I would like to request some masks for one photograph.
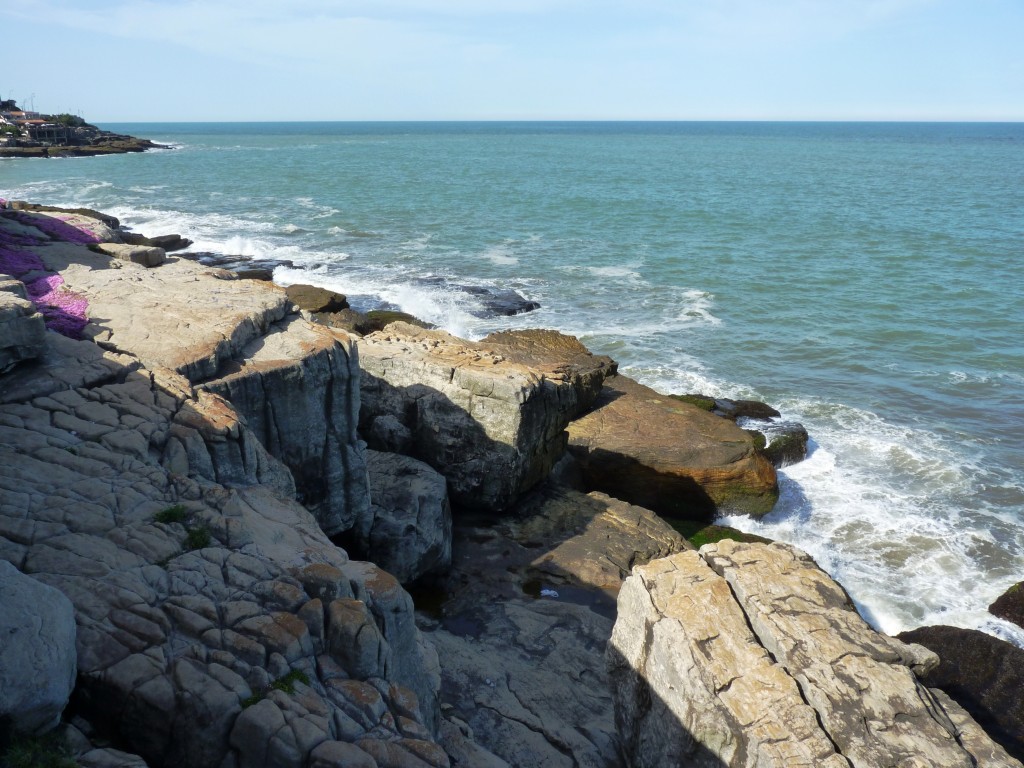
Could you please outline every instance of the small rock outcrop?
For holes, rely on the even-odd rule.
[[[0,559],[0,695],[0,747],[7,729],[27,734],[49,730],[56,725],[69,699],[75,682],[77,666],[75,613],[71,602],[59,591],[22,573],[7,561]]]
[[[354,553],[375,563],[393,575],[402,583],[409,583],[426,575],[446,570],[451,563],[452,517],[444,477],[424,463],[407,456],[368,450],[366,454],[371,503],[369,520],[356,531]]]
[[[874,632],[857,614],[845,592],[802,553],[789,546],[722,542],[666,558],[635,569],[620,591],[617,620],[608,652],[617,721],[631,766],[805,766],[883,768],[909,765],[973,767],[981,756],[997,756],[986,765],[1019,765],[988,739],[982,745],[962,735],[968,727],[959,725],[917,678],[939,662],[933,653]]]
[[[1012,586],[989,606],[989,612],[998,617],[1024,628],[1024,581]]]
[[[669,398],[624,376],[608,377],[592,411],[569,424],[569,451],[576,460],[586,488],[597,490],[668,516],[710,520],[719,511],[762,516],[771,510],[778,498],[778,483],[773,465],[754,444],[752,437],[734,424],[693,405]]]
[[[98,251],[119,260],[126,261],[146,267],[158,267],[166,261],[166,252],[163,248],[143,245],[135,245],[112,243],[100,243],[95,246]]]
[[[344,295],[319,287],[303,284],[293,284],[286,287],[286,295],[299,309],[314,313],[329,313],[338,312],[349,307],[347,299]]]
[[[901,633],[899,638],[927,647],[938,655],[941,662],[924,676],[927,685],[941,689],[964,708],[990,735],[1018,760],[1024,760],[1024,650],[1003,640],[979,631],[947,626],[929,626]]]
[[[409,454],[429,464],[447,479],[453,504],[499,511],[508,509],[521,494],[541,481],[565,451],[565,426],[584,406],[580,393],[602,380],[610,361],[589,356],[589,373],[581,361],[569,366],[553,363],[545,355],[534,361],[517,362],[505,356],[506,347],[494,343],[474,344],[441,331],[428,330],[403,323],[394,323],[359,340],[359,358],[362,371],[360,428],[364,433],[387,434],[373,425],[378,418],[399,422],[409,434]],[[384,450],[398,451],[401,446],[377,445]]]

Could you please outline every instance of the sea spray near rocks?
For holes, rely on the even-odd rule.
[[[664,393],[695,391],[765,400],[808,428],[817,446],[808,465],[782,472],[782,503],[762,532],[808,545],[882,628],[893,631],[937,620],[994,630],[983,608],[1024,573],[1023,494],[1016,437],[1022,428],[1021,288],[1017,234],[1023,225],[1019,125],[656,124],[635,125],[320,126],[270,138],[258,127],[161,126],[154,139],[186,145],[176,152],[105,158],[102,163],[6,163],[3,195],[104,209],[143,232],[179,231],[211,250],[234,254],[233,237],[249,254],[292,259],[303,276],[361,301],[387,301],[463,337],[476,338],[502,327],[548,326],[578,336],[595,352],[614,356],[626,374]],[[529,315],[487,320],[468,313],[464,297],[408,283],[410,277],[432,275],[514,289],[543,306]],[[897,520],[906,514],[924,537],[950,542],[949,551],[899,554]],[[936,459],[931,466],[889,460],[921,449]],[[274,168],[283,159],[302,172],[286,180]],[[417,184],[396,184],[393,168],[416,174]],[[279,234],[290,224],[306,231]]]

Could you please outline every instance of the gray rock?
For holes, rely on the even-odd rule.
[[[426,462],[447,478],[452,504],[497,511],[509,508],[519,496],[545,478],[565,450],[565,424],[586,405],[580,398],[588,382],[601,382],[609,366],[605,359],[590,357],[591,370],[582,372],[579,365],[557,364],[544,354],[536,362],[508,360],[498,344],[473,344],[440,331],[433,331],[398,322],[359,340],[359,359],[363,374],[361,385],[361,427],[366,430],[376,418],[389,414],[406,427],[412,437],[411,455]]]
[[[371,512],[369,524],[360,528],[357,533],[355,551],[362,557],[375,563],[392,574],[402,583],[411,582],[427,574],[444,571],[451,563],[452,520],[445,479],[428,465],[410,457],[368,450],[366,455],[370,487]]]
[[[101,243],[96,246],[97,250],[116,259],[136,264],[149,268],[159,266],[166,261],[166,251],[162,248],[153,246],[112,243]]]
[[[16,288],[22,284],[17,281],[8,281],[10,290],[0,289],[0,374],[22,361],[36,358],[42,353],[46,331],[43,315],[38,312],[33,303],[24,298],[23,293],[20,297]]]
[[[308,322],[294,315],[270,327],[268,334],[243,347],[219,378],[207,381],[203,388],[222,395],[244,416],[254,435],[271,453],[291,470],[302,503],[313,512],[326,532],[332,535],[366,524],[370,517],[365,455],[356,433],[359,410],[359,373],[355,347],[348,334]]]
[[[7,722],[18,732],[37,733],[51,729],[58,723],[75,683],[77,664],[75,648],[76,633],[74,609],[71,603],[61,592],[22,573],[6,560],[0,560],[0,639],[0,724]]]

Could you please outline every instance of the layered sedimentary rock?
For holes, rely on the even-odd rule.
[[[777,478],[771,462],[755,447],[752,437],[734,424],[693,405],[669,398],[620,374],[607,379],[592,411],[569,424],[569,451],[576,460],[586,488],[600,491],[665,515],[700,519],[712,517],[716,511],[760,516],[770,511],[778,498]]]
[[[448,758],[430,738],[437,725],[435,666],[414,629],[411,600],[393,578],[371,564],[351,561],[328,541],[311,514],[290,498],[291,474],[266,452],[225,401],[209,392],[194,392],[186,380],[167,369],[142,369],[133,358],[103,352],[93,345],[47,334],[52,345],[37,372],[15,370],[0,381],[0,557],[67,596],[75,608],[79,681],[74,700],[101,732],[154,765],[221,766],[307,765],[313,752],[347,751],[371,766],[370,755],[382,754],[394,764],[448,766]]]
[[[168,367],[228,398],[251,425],[252,434],[293,473],[299,495],[329,534],[344,531],[367,519],[369,507],[364,454],[356,432],[359,407],[358,368],[350,336],[306,321],[295,315],[285,291],[273,285],[237,279],[228,273],[174,257],[153,270],[140,264],[117,261],[77,243],[56,240],[32,248],[46,267],[60,272],[65,285],[87,300],[89,321],[82,332],[105,348],[127,353],[145,365]],[[64,213],[63,224],[100,237],[101,221]],[[103,246],[138,250],[137,246]],[[42,224],[38,234],[51,227]]]
[[[421,619],[442,660],[442,704],[474,739],[514,766],[608,767],[621,765],[608,678],[600,660],[613,625],[615,593],[630,566],[686,548],[686,542],[654,514],[598,494],[586,495],[563,488],[545,487],[531,493],[506,519],[481,518],[481,526],[457,526],[452,573],[444,589],[446,597],[437,620]]]
[[[203,387],[228,399],[245,418],[253,433],[271,454],[286,464],[293,474],[302,503],[315,514],[322,528],[331,535],[369,524],[369,500],[365,455],[356,433],[359,409],[359,374],[355,347],[348,334],[310,323],[294,315],[269,327],[267,334],[251,341],[222,366],[218,377],[204,382]]]
[[[404,427],[410,455],[428,463],[448,479],[450,496],[455,504],[498,511],[507,509],[517,497],[543,479],[565,450],[565,424],[585,406],[587,394],[602,380],[610,362],[581,352],[572,364],[553,363],[547,355],[535,361],[516,353],[517,363],[503,344],[474,344],[440,331],[428,330],[403,323],[393,323],[382,331],[368,335],[359,342],[362,383],[361,430],[381,434],[374,424],[378,419],[390,419]],[[383,450],[401,450],[401,446],[379,445]]]
[[[725,541],[638,567],[620,591],[619,612],[608,653],[617,717],[629,761],[636,766],[688,765],[703,766],[854,766],[866,768],[893,766],[975,766],[980,758],[988,765],[1018,765],[968,722],[960,709],[950,714],[915,676],[937,665],[935,654],[873,632],[857,614],[844,591],[815,566],[809,557],[790,547]]]
[[[75,680],[77,666],[74,610],[69,600],[59,591],[25,575],[5,560],[0,559],[0,704],[0,742],[4,740],[6,726],[21,732],[33,733],[55,727],[69,699]]]

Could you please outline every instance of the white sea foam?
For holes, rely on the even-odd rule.
[[[816,561],[846,587],[864,616],[880,630],[892,634],[924,624],[949,624],[980,629],[990,618],[984,608],[1015,581],[1024,569],[1024,530],[981,509],[968,513],[958,501],[973,493],[972,475],[963,468],[971,459],[932,433],[889,423],[868,412],[830,403],[789,403],[783,417],[801,420],[814,437],[813,451],[807,460],[779,471],[781,498],[776,510],[759,522],[740,516],[725,517],[725,524],[793,544],[810,553]],[[981,561],[1001,562],[1001,567],[980,581],[978,577]]]

